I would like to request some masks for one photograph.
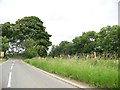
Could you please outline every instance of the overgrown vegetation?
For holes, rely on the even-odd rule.
[[[49,55],[53,57],[60,57],[66,55],[74,56],[75,55],[83,57],[85,56],[86,58],[87,56],[94,57],[100,57],[98,58],[104,57],[104,59],[110,58],[113,59],[118,59],[120,56],[120,26],[116,25],[112,25],[114,26],[108,26],[101,28],[99,32],[92,31],[84,32],[83,33],[81,36],[76,37],[71,41],[73,42],[63,41],[58,45],[53,45]]]
[[[0,62],[4,62],[4,61],[8,60],[8,57],[3,57],[5,58],[0,58]]]
[[[80,59],[76,59],[74,58],[70,59],[66,59],[54,58],[56,59],[50,58],[46,58],[42,59],[44,58],[38,59],[39,58],[36,58],[32,59],[27,59],[24,61],[36,67],[44,70],[49,72],[57,74],[61,76],[68,77],[70,78],[78,81],[87,83],[93,86],[95,86],[101,88],[117,88],[118,86],[118,60],[103,60],[87,59],[82,58]]]
[[[0,62],[4,62],[4,59],[0,59]]]

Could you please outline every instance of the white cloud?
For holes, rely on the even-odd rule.
[[[48,33],[52,34],[51,40],[53,43],[54,44],[59,44],[62,40],[66,40],[70,41],[76,36],[82,35],[81,34],[82,32],[92,30],[99,31],[100,28],[104,26],[117,24],[118,16],[117,4],[118,0],[4,0],[0,1],[0,23],[3,23],[8,21],[13,22],[17,21],[16,20],[25,16],[31,16],[33,15],[38,17],[43,21],[47,31],[48,31]]]

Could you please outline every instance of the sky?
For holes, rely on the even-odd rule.
[[[99,32],[101,28],[106,26],[109,25],[117,25],[118,23],[118,1],[120,1],[120,0],[0,0],[0,23],[4,23],[10,21],[8,22],[14,23],[19,19],[20,19],[26,16],[36,16],[40,18],[44,23],[47,32],[53,36],[49,39],[51,40],[53,45],[57,45],[62,41],[70,41],[77,36],[83,35],[82,34],[82,32],[93,31]]]

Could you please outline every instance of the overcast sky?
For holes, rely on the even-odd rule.
[[[0,0],[0,23],[8,22],[15,23],[16,20],[24,17],[25,16],[36,16],[40,18],[44,23],[47,32],[52,35],[51,39],[52,43],[56,45],[65,40],[70,41],[72,41],[73,38],[82,34],[82,32],[89,31],[93,30],[98,32],[100,29],[101,28],[108,25],[117,25],[118,23],[118,1],[120,0]]]

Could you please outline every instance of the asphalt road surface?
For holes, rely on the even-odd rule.
[[[53,77],[42,72],[41,71],[30,66],[25,63],[21,62],[23,61],[13,59],[9,59],[8,61],[2,64],[0,64],[0,89],[3,88],[76,88],[76,87],[64,82]]]

